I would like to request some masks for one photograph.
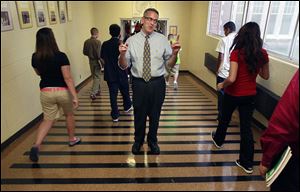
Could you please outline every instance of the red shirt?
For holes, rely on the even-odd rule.
[[[255,74],[252,74],[248,71],[246,62],[245,61],[244,54],[243,50],[233,50],[230,56],[230,61],[233,61],[238,63],[238,67],[237,76],[235,82],[225,88],[225,92],[230,95],[235,96],[243,96],[256,95],[256,79],[259,69],[260,68],[257,69]],[[258,66],[262,66],[264,64],[269,62],[268,54],[267,53],[265,49],[262,49],[262,51],[265,62],[261,61],[258,65]],[[237,55],[241,54],[240,55],[240,56]]]
[[[262,165],[269,168],[271,164],[273,159],[288,145],[290,146],[292,151],[292,155],[299,158],[299,69],[298,69],[278,103],[275,109],[269,122],[268,127],[263,134],[260,139],[261,144],[263,153],[262,160]]]

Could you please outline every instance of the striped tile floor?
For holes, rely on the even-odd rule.
[[[171,84],[168,88],[162,111],[158,133],[158,142],[161,149],[161,155],[152,155],[148,153],[148,147],[145,143],[140,154],[134,156],[130,151],[134,140],[133,113],[123,113],[121,97],[118,98],[121,114],[119,122],[113,124],[110,114],[110,108],[108,88],[105,82],[101,81],[101,95],[92,103],[89,97],[91,81],[79,91],[80,106],[76,112],[76,134],[82,138],[81,144],[71,148],[67,146],[67,135],[64,118],[59,119],[49,133],[43,143],[40,154],[40,159],[38,163],[31,163],[28,157],[30,148],[35,139],[37,125],[24,134],[1,153],[1,190],[16,190],[20,191],[27,190],[71,190],[75,191],[102,190],[127,191],[125,190],[152,191],[166,190],[179,191],[191,190],[200,191],[221,191],[225,190],[236,191],[242,190],[255,191],[266,191],[265,183],[259,174],[258,167],[261,156],[261,149],[259,143],[260,130],[253,129],[255,142],[255,153],[254,157],[255,163],[253,174],[248,175],[235,165],[234,161],[238,158],[239,150],[239,134],[238,119],[236,115],[232,119],[224,147],[219,150],[213,146],[209,133],[217,128],[216,118],[217,114],[216,97],[188,74],[182,74],[179,79],[179,89],[174,91]]]

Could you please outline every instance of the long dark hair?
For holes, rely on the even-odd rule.
[[[36,57],[37,61],[43,63],[47,60],[53,57],[54,57],[55,53],[59,52],[59,48],[58,47],[53,33],[51,28],[48,28],[46,27],[39,30],[36,35]]]
[[[240,57],[241,50],[244,50],[245,60],[248,67],[248,71],[253,74],[256,73],[259,63],[263,63],[264,64],[266,62],[262,62],[264,59],[262,52],[263,41],[260,36],[261,32],[260,31],[259,25],[255,22],[248,22],[241,28],[236,36],[230,49],[234,48],[234,50],[240,50],[239,53],[239,59]]]

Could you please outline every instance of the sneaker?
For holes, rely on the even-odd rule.
[[[166,86],[169,86],[169,82],[166,82]]]
[[[118,122],[120,120],[117,118],[112,120],[114,121],[112,122]]]
[[[36,147],[32,147],[30,153],[29,157],[31,161],[36,162],[37,162],[39,158],[38,157],[39,149]]]
[[[81,141],[82,140],[78,137],[74,137],[76,138],[72,141],[69,141],[69,146],[71,147],[75,145],[80,143]]]
[[[132,106],[127,110],[125,110],[126,113],[131,112],[129,111],[133,110],[133,106]]]
[[[139,153],[141,148],[142,144],[135,142],[134,143],[132,147],[132,153],[136,155],[137,154]]]
[[[178,83],[176,82],[174,82],[174,90],[177,90],[178,88]]]
[[[249,167],[245,167],[242,165],[241,164],[239,160],[236,160],[235,162],[237,166],[238,166],[244,170],[247,174],[252,174],[253,172],[253,168]]]
[[[100,91],[97,91],[96,96],[100,96]]]
[[[90,97],[93,101],[94,100],[96,99],[96,95],[92,94],[91,93]]]
[[[211,134],[211,138],[213,142],[215,147],[219,149],[220,149],[224,146],[221,145],[218,145],[215,141],[214,139],[215,131],[212,131]]]
[[[149,146],[151,150],[150,151],[151,154],[158,154],[156,155],[160,154],[160,149],[157,143],[152,142],[148,142],[148,146]]]

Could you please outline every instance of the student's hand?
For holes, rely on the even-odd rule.
[[[262,164],[261,162],[259,168],[260,174],[264,179],[265,177],[265,176],[268,170],[268,168],[262,165]]]
[[[127,43],[125,44],[121,43],[119,46],[119,51],[121,55],[125,55],[126,52],[128,48],[128,44]]]
[[[79,105],[79,102],[77,98],[75,98],[72,100],[73,106],[74,107],[72,108],[77,109]]]
[[[224,87],[224,83],[222,82],[223,83],[218,83],[217,86],[217,90],[219,91],[223,89]]]
[[[180,43],[179,42],[179,35],[177,35],[177,37],[176,42],[175,42],[171,44],[172,52],[173,55],[177,55],[181,47]]]

